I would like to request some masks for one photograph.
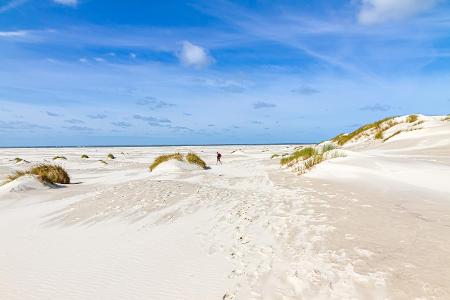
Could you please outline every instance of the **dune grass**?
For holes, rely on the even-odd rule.
[[[106,165],[107,164],[109,163],[104,160],[100,160],[98,161]]]
[[[207,166],[204,160],[199,157],[199,156],[194,153],[189,153],[186,155],[186,159],[189,163],[194,164],[199,166],[203,169],[207,169]]]
[[[56,165],[48,164],[41,164],[30,168],[30,169],[23,171],[17,171],[7,177],[6,183],[10,182],[22,176],[27,175],[36,175],[40,181],[47,183],[51,183],[70,184],[70,177],[65,169],[60,166]]]
[[[395,136],[401,133],[403,131],[400,130],[398,131],[397,131],[388,137],[383,140],[383,142],[385,142]]]
[[[111,153],[110,152],[107,156],[108,159],[115,159],[115,156]]]
[[[178,153],[167,154],[158,156],[149,167],[150,172],[152,172],[155,168],[161,164],[170,160],[186,161],[187,162],[191,164],[195,164],[203,169],[208,169],[206,162],[202,159],[196,154],[191,152],[187,154],[184,156],[181,154],[177,152]]]
[[[444,121],[450,121],[450,114],[446,116],[443,120]]]
[[[276,158],[280,156],[279,154],[273,154],[271,157],[271,159]]]
[[[170,154],[162,155],[158,156],[149,167],[150,171],[152,171],[159,165],[164,162],[174,159],[179,161],[183,161],[183,156],[179,153],[172,153],[174,154]]]
[[[346,134],[341,134],[333,138],[332,141],[342,146],[351,140],[370,130],[377,130],[377,133],[381,131],[382,132],[395,125],[397,124],[393,121],[393,117],[389,117],[369,124],[364,125],[356,130],[350,133]],[[381,125],[386,122],[389,122],[387,121],[392,121],[388,123],[389,128],[382,128]]]
[[[318,151],[311,147],[306,147],[299,150],[294,151],[293,153],[288,156],[284,157],[280,160],[280,164],[283,165],[288,165],[298,161],[307,159],[317,153],[317,152]]]
[[[406,122],[408,123],[412,123],[418,120],[418,116],[416,115],[410,115],[406,118]]]
[[[14,159],[16,163],[19,163],[25,160],[21,159],[23,158],[17,157]]]
[[[62,159],[62,160],[66,160],[68,159],[64,156],[57,156],[53,157],[53,160]]]
[[[88,159],[90,157],[88,155],[84,154],[80,156],[82,157],[80,158],[84,159]]]
[[[332,150],[336,149],[336,145],[335,147],[334,145],[329,143],[330,144],[325,144],[321,149],[321,153],[325,153]]]

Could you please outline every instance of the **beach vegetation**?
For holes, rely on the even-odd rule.
[[[53,157],[53,160],[58,160],[59,159],[66,160],[68,159],[64,156],[57,156]]]
[[[107,156],[108,159],[115,159],[115,156],[111,153],[110,152]]]
[[[90,157],[88,155],[84,154],[82,154],[81,157],[83,159],[87,159]]]
[[[109,163],[104,160],[100,160],[98,161],[106,165],[107,164]]]
[[[280,164],[283,165],[289,165],[296,162],[300,160],[304,160],[309,158],[317,153],[317,149],[316,151],[313,147],[305,147],[303,148],[295,151],[291,154],[288,156],[284,157],[280,160]]]
[[[174,154],[170,154],[162,155],[158,156],[149,167],[150,171],[152,171],[159,165],[164,162],[174,159],[174,160],[183,161],[183,156],[179,153],[172,153]]]
[[[186,159],[188,163],[194,164],[201,167],[203,169],[207,169],[207,166],[204,160],[199,157],[199,156],[194,153],[189,153],[186,155]]]
[[[332,141],[341,146],[354,139],[359,137],[364,134],[374,130],[383,132],[384,131],[391,127],[396,125],[396,124],[393,120],[394,117],[389,117],[378,121],[368,124],[362,126],[356,130],[350,133],[346,134],[341,134],[333,138]],[[382,127],[384,126],[381,125],[386,122],[387,126]]]
[[[33,175],[37,176],[40,181],[53,184],[55,183],[66,184],[70,184],[70,177],[67,172],[64,168],[58,165],[48,164],[39,164],[27,170],[23,171],[16,171],[12,174],[8,176],[6,182],[10,182],[22,176],[27,175]]]
[[[271,159],[276,158],[280,156],[279,154],[273,154],[271,157]]]
[[[416,115],[410,115],[406,118],[406,122],[408,123],[412,123],[417,121],[418,120],[418,116]]]
[[[23,158],[17,157],[14,159],[16,163],[19,163],[25,160],[21,159]]]
[[[180,153],[176,152],[178,153],[176,153],[161,155],[155,158],[153,162],[150,166],[149,168],[150,172],[154,170],[155,168],[161,164],[170,160],[185,161],[188,163],[196,165],[202,168],[203,169],[208,169],[206,162],[196,154],[191,152],[187,154],[184,156]]]
[[[326,144],[321,148],[321,153],[325,153],[332,150],[336,149],[336,146],[330,143]]]

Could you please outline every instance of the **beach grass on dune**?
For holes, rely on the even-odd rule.
[[[185,161],[190,164],[193,164],[198,166],[202,168],[202,169],[206,169],[208,168],[206,162],[196,154],[191,152],[187,154],[184,156],[180,153],[176,152],[178,153],[167,154],[156,157],[152,164],[151,164],[149,168],[150,172],[151,172],[157,167],[161,164],[170,160]]]
[[[280,164],[283,165],[287,165],[298,161],[299,160],[304,160],[316,154],[317,152],[318,151],[311,147],[306,147],[299,150],[297,150],[288,156],[284,157],[280,160]]]
[[[100,160],[98,161],[106,165],[107,164],[109,163],[104,160]]]
[[[115,156],[111,153],[110,152],[107,156],[108,159],[115,159]]]
[[[16,171],[12,174],[7,177],[6,183],[10,182],[22,176],[27,175],[36,175],[42,182],[51,183],[70,184],[70,177],[67,172],[63,167],[57,165],[47,164],[41,164],[30,168],[30,169],[23,171]]]
[[[66,160],[68,159],[64,156],[57,156],[53,157],[53,160],[62,159],[62,160]]]
[[[159,165],[164,162],[174,159],[174,160],[183,161],[183,156],[179,153],[172,153],[174,154],[170,154],[162,155],[158,156],[149,167],[150,171],[152,171]]]
[[[362,126],[356,130],[350,133],[346,134],[340,134],[332,139],[332,141],[342,146],[351,140],[370,130],[377,130],[377,132],[381,131],[381,132],[386,130],[396,124],[393,120],[394,117],[390,117],[368,124]],[[389,128],[382,128],[381,125],[386,122],[387,122],[388,126],[387,127]],[[391,121],[393,122],[389,122],[387,121]]]
[[[280,156],[279,154],[273,154],[271,157],[271,159],[276,158]]]
[[[83,159],[85,159],[89,158],[89,156],[85,154],[81,155],[82,160]]]
[[[194,153],[189,153],[186,155],[186,159],[189,163],[197,165],[204,169],[208,168],[204,160],[199,157],[199,156]]]
[[[24,160],[22,158],[18,157],[17,157],[14,159],[16,163],[22,162]]]
[[[416,115],[410,115],[406,118],[406,122],[408,123],[412,123],[418,120],[418,116]]]

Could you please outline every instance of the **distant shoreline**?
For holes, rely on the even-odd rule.
[[[295,142],[289,143],[265,143],[243,144],[232,144],[234,143],[226,144],[172,144],[162,145],[164,144],[158,145],[72,145],[50,146],[0,146],[0,149],[14,149],[27,148],[25,149],[32,148],[120,148],[130,148],[161,147],[175,147],[198,146],[206,146],[204,147],[211,146],[258,146],[269,145],[267,146],[276,145],[303,145],[316,144],[321,142],[305,142],[301,143]]]

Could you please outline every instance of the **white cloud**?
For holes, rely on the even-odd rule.
[[[180,61],[183,65],[197,67],[201,68],[206,66],[210,64],[215,60],[209,55],[205,49],[199,46],[193,44],[188,41],[183,42],[181,51],[177,55]]]
[[[0,37],[18,37],[25,36],[27,33],[27,31],[0,31]]]
[[[3,5],[0,5],[0,13],[3,13],[15,8],[27,2],[29,0],[13,0]]]
[[[68,6],[76,6],[78,4],[78,0],[53,0],[55,3]]]
[[[359,23],[364,24],[370,24],[381,23],[386,21],[397,20],[413,16],[417,14],[425,11],[433,7],[439,0],[362,0],[362,6],[360,12],[359,10],[358,19]]]

